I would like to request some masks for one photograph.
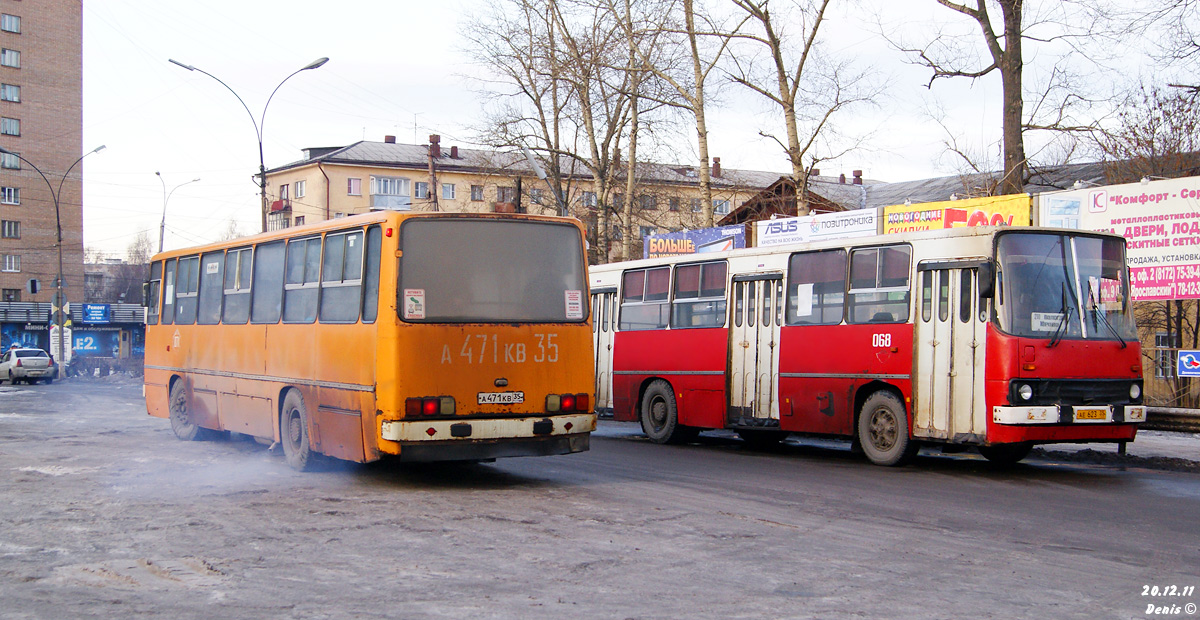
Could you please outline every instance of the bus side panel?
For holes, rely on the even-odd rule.
[[[780,420],[782,429],[802,433],[849,435],[854,433],[856,392],[863,386],[876,380],[897,387],[910,411],[913,325],[904,323],[816,326],[786,326],[782,328],[780,340]]]
[[[168,382],[171,374],[169,371],[150,368],[145,368],[144,373],[144,388],[147,414],[154,417],[167,418],[169,414],[168,407]]]
[[[617,332],[614,339],[613,372],[615,419],[627,421],[638,420],[639,392],[644,379],[657,375],[670,383],[676,395],[680,423],[691,426],[722,429],[725,425],[725,406],[726,398],[725,371],[728,354],[728,328],[714,328],[636,331]]]
[[[348,390],[321,387],[315,390],[318,404],[315,408],[315,422],[319,429],[320,437],[320,450],[324,454],[348,461],[365,462],[363,431],[364,426],[359,393]]]

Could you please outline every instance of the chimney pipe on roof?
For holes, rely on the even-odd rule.
[[[820,176],[820,169],[815,168],[811,168],[809,173],[810,177],[816,177]]]
[[[712,174],[713,176],[719,178],[721,177],[721,170],[720,157],[713,157]]]
[[[841,184],[845,184],[846,182],[846,175],[843,173],[839,175],[839,183]]]
[[[395,144],[396,140],[395,136],[393,135],[385,135],[384,138],[384,143],[391,144]]]
[[[459,159],[459,149],[457,145],[451,146],[450,155],[452,159]]]
[[[863,171],[861,170],[852,170],[853,178],[853,184],[859,185],[863,185],[863,177],[862,179]]]
[[[429,144],[430,155],[436,158],[441,156],[440,145],[440,135],[432,134],[429,137],[430,146]]]

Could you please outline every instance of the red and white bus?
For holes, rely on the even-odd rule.
[[[749,442],[774,442],[794,433],[851,437],[873,463],[892,466],[912,459],[921,444],[941,444],[947,453],[975,446],[989,460],[1015,463],[1039,443],[1132,441],[1147,412],[1142,400],[1141,356],[1131,307],[1124,238],[1114,235],[1060,229],[973,227],[625,262],[592,267],[589,275],[593,299],[597,410],[624,421],[640,420],[645,433],[659,444],[686,441],[705,429],[733,429]]]

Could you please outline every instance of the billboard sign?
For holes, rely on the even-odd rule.
[[[645,238],[643,246],[643,258],[654,258],[699,253],[723,251],[746,247],[745,230],[741,224],[721,227],[661,234],[650,235]]]
[[[1042,194],[1038,198],[1039,222],[1045,226],[1111,232],[1124,236],[1127,241],[1127,258],[1130,269],[1131,298],[1138,301],[1200,298],[1200,176]]]
[[[878,211],[874,209],[862,209],[842,212],[759,221],[755,223],[755,243],[758,247],[818,241],[828,239],[841,239],[874,235],[878,233]]]
[[[1026,194],[1010,195],[884,207],[883,233],[909,232],[968,226],[996,225],[1031,226],[1031,197]]]
[[[1180,350],[1178,353],[1177,366],[1177,376],[1182,377],[1200,377],[1200,350]]]
[[[109,304],[82,304],[82,323],[101,324],[110,323],[111,311]]]

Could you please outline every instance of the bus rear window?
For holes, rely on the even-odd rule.
[[[419,322],[583,322],[588,318],[582,242],[577,227],[566,223],[500,219],[420,218],[406,221],[401,228],[401,249],[398,311],[403,320]]]

